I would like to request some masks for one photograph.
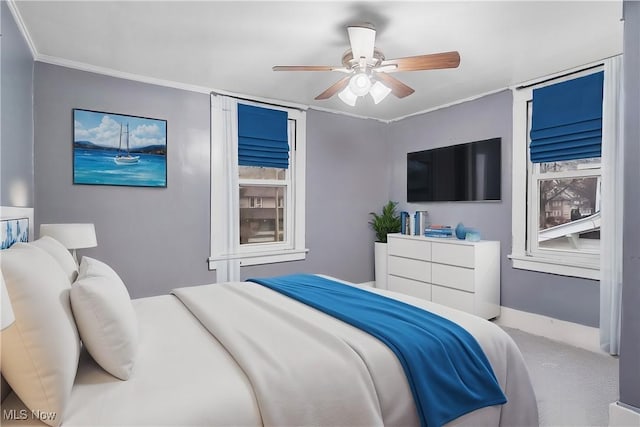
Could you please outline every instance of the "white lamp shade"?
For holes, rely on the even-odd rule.
[[[369,92],[375,104],[377,104],[383,100],[391,91],[391,89],[379,81],[376,81],[371,88]]]
[[[41,224],[40,229],[40,236],[49,236],[57,240],[61,243],[68,249],[77,249],[88,248],[97,246],[97,242],[94,224],[86,223],[77,223],[73,224]]]
[[[357,98],[358,98],[349,88],[349,86],[348,86],[338,94],[339,98],[346,104],[353,107],[356,103]]]
[[[0,274],[1,289],[0,298],[0,310],[1,308],[0,317],[1,317],[0,330],[2,330],[9,326],[15,321],[15,317],[6,287],[4,279]]]

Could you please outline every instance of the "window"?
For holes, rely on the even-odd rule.
[[[514,268],[518,268],[593,279],[599,279],[601,177],[602,173],[600,155],[602,116],[602,89],[600,89],[600,99],[593,101],[594,106],[599,102],[600,118],[594,118],[593,125],[583,125],[589,121],[583,120],[565,127],[575,126],[567,132],[569,136],[563,136],[559,125],[549,124],[546,130],[534,125],[534,88],[514,90],[513,118],[514,122],[513,149],[513,244],[511,257]],[[538,85],[535,89],[551,86],[559,87],[582,84],[582,77],[593,80],[602,79],[596,75],[601,70],[592,70]],[[565,111],[572,111],[566,115],[580,114],[579,109],[563,103],[567,97],[561,96],[553,100],[560,112],[553,111],[549,116],[552,120],[561,120]],[[539,97],[537,106],[543,105],[544,100]],[[579,92],[575,87],[570,87],[571,93]]]
[[[577,253],[598,262],[600,232],[599,225],[601,178],[600,157],[591,159],[546,163],[532,164],[527,179],[530,198],[528,205],[535,209],[529,209],[528,216],[530,242],[530,252],[543,256],[559,256]]]
[[[238,280],[241,266],[305,259],[306,254],[304,226],[305,150],[305,112],[295,109],[265,105],[218,95],[212,95],[212,143],[211,224],[211,256],[209,260],[210,269],[217,269],[218,281]]]
[[[291,179],[288,169],[281,169],[250,166],[239,166],[239,204],[240,208],[239,221],[240,230],[239,243],[244,247],[249,244],[283,242],[290,236],[285,227],[292,221],[288,216],[291,210],[285,209],[285,200],[290,198]]]

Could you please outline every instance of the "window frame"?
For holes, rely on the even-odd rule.
[[[290,146],[290,151],[289,166],[285,171],[285,175],[283,179],[240,178],[240,173],[237,174],[235,182],[231,183],[237,188],[238,199],[240,194],[240,187],[244,186],[257,187],[266,187],[270,188],[279,187],[285,187],[284,198],[284,230],[285,239],[281,241],[254,243],[240,243],[240,234],[238,234],[238,253],[243,254],[247,253],[252,254],[256,252],[274,252],[287,251],[295,249],[295,232],[294,227],[295,221],[294,217],[296,196],[295,190],[296,188],[295,181],[298,159],[292,154],[296,149],[297,136],[296,131],[296,120],[288,117],[288,138]],[[264,203],[260,196],[260,206],[254,206],[262,208]],[[276,204],[275,209],[278,209],[278,198],[276,198]],[[240,222],[240,215],[238,212],[238,227]],[[276,234],[278,231],[278,226],[276,223]],[[239,199],[238,206],[240,206]]]
[[[230,125],[231,131],[236,133],[230,146],[223,147],[219,145],[230,145],[215,139],[212,130],[211,145],[211,224],[210,255],[208,265],[210,270],[219,270],[219,262],[237,261],[239,266],[257,265],[299,260],[304,260],[308,251],[305,244],[306,115],[306,111],[295,108],[291,108],[241,99],[235,100],[235,123]],[[239,103],[288,112],[289,127],[290,163],[286,173],[287,180],[252,179],[246,178],[240,179],[238,171],[237,105]],[[240,185],[263,186],[283,186],[287,187],[285,205],[287,220],[285,228],[288,237],[282,242],[272,242],[240,244]],[[220,192],[229,191],[227,201],[233,206],[224,206]],[[219,231],[228,229],[232,237],[225,236]],[[212,99],[212,127],[213,123],[213,97]],[[220,244],[222,240],[227,240],[226,244]],[[239,272],[230,276],[236,277]]]
[[[543,174],[537,173],[539,166],[530,162],[528,126],[530,119],[529,112],[533,96],[533,89],[588,75],[603,70],[601,65],[586,70],[555,78],[552,76],[540,83],[512,89],[513,99],[512,111],[513,123],[512,150],[512,253],[508,256],[511,260],[513,268],[598,280],[600,276],[600,256],[590,253],[575,251],[538,248],[538,241],[532,242],[531,236],[537,236],[538,221],[537,216],[539,209],[538,178]],[[602,162],[596,175],[591,168],[568,173],[561,172],[557,175],[583,176],[595,175],[602,178]],[[546,172],[545,177],[556,176]],[[536,221],[530,220],[532,216],[536,217]]]

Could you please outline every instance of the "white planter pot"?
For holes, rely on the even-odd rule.
[[[382,289],[387,289],[387,243],[375,242],[374,245],[375,267],[375,287]]]

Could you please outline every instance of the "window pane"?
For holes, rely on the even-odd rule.
[[[285,240],[285,202],[286,186],[250,186],[240,185],[240,244],[250,244],[280,242]]]
[[[257,167],[253,166],[239,166],[239,179],[269,179],[286,180],[286,169],[280,168]]]
[[[599,167],[601,162],[601,157],[596,158],[580,159],[574,160],[555,162],[540,163],[540,173],[551,172],[560,172],[576,170],[591,169],[595,167]]]
[[[589,177],[556,179],[540,180],[540,206],[539,229],[543,230],[593,215],[599,208],[599,199],[598,176]]]
[[[591,219],[585,220],[600,211],[600,201],[599,176],[540,180],[539,185],[540,204],[538,241],[541,248],[573,249],[596,249],[597,241],[600,237],[599,221]]]

